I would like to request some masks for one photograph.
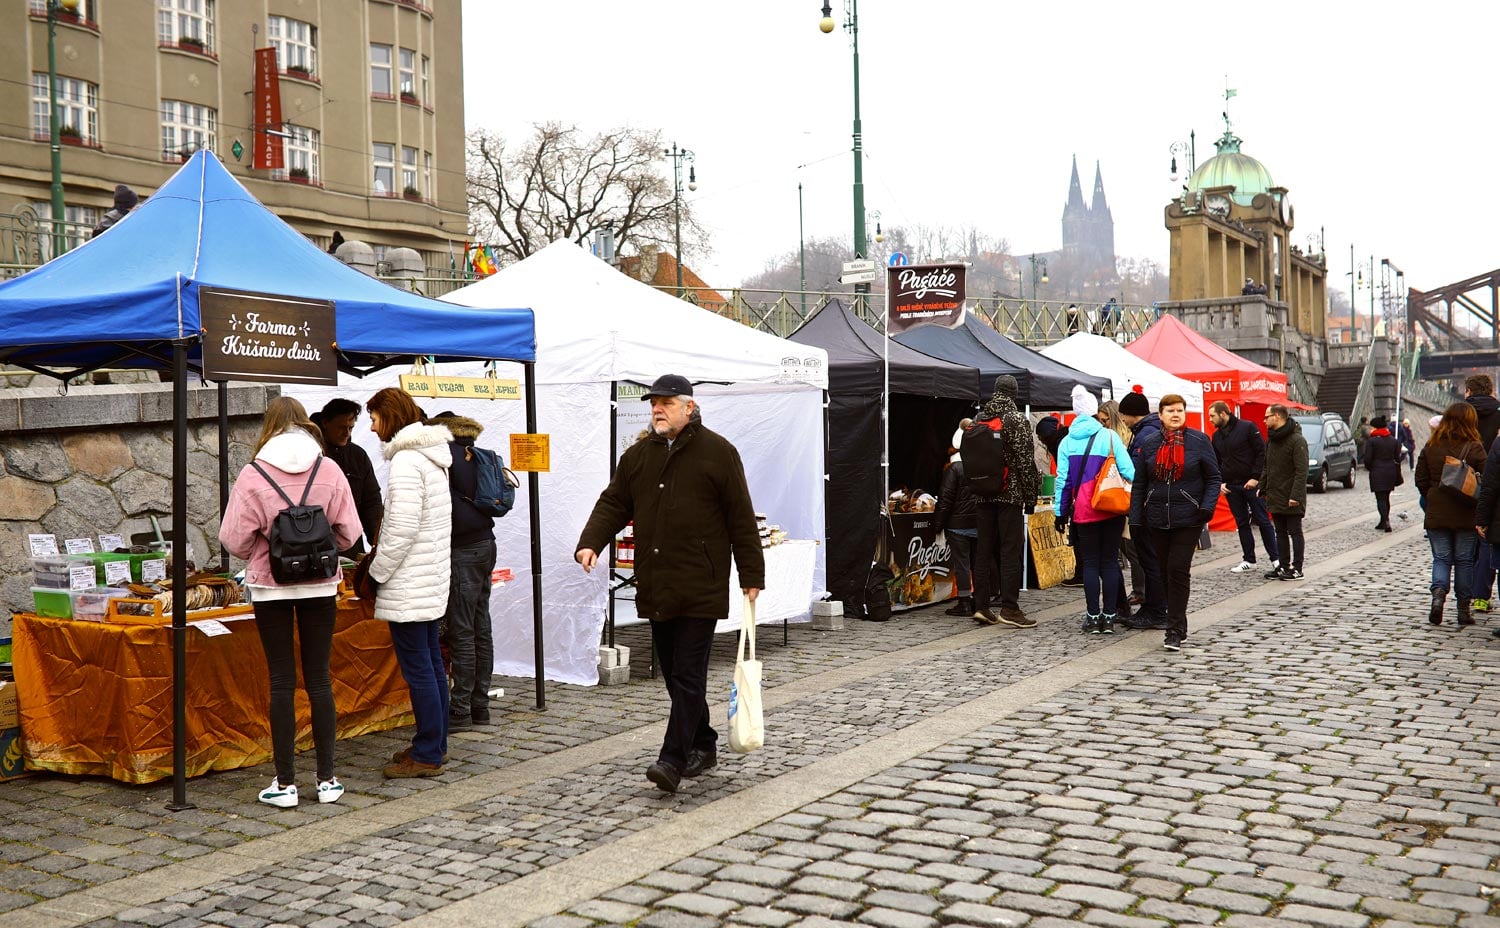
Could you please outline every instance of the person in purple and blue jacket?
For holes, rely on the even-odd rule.
[[[1081,385],[1075,385],[1072,392],[1072,405],[1075,417],[1058,449],[1056,484],[1058,489],[1054,497],[1055,526],[1060,533],[1072,525],[1072,544],[1080,563],[1086,602],[1085,633],[1112,634],[1118,607],[1117,596],[1123,584],[1118,554],[1126,517],[1093,509],[1092,500],[1097,480],[1107,459],[1113,454],[1119,472],[1127,481],[1134,478],[1135,468],[1123,439],[1096,419],[1099,409],[1098,400]]]

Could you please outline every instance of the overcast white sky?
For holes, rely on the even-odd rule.
[[[975,226],[1007,239],[1017,254],[1058,248],[1071,158],[1076,152],[1086,198],[1100,160],[1120,256],[1168,259],[1162,208],[1179,187],[1168,180],[1169,146],[1195,129],[1199,164],[1214,153],[1226,83],[1239,91],[1228,107],[1244,152],[1262,161],[1296,206],[1296,245],[1325,226],[1331,287],[1347,290],[1351,240],[1360,263],[1388,257],[1417,289],[1430,288],[1500,267],[1500,238],[1492,211],[1500,140],[1496,85],[1489,50],[1500,22],[1496,4],[1466,0],[1351,5],[1320,0],[1250,4],[1067,2],[1048,3],[864,0],[858,5],[867,210],[880,210],[884,225]],[[699,190],[690,196],[712,235],[713,254],[694,266],[713,286],[731,287],[798,243],[797,183],[803,182],[806,235],[852,237],[852,60],[847,32],[820,33],[820,0],[523,3],[464,0],[466,122],[519,137],[534,123],[558,119],[592,131],[623,124],[657,129],[696,154]]]

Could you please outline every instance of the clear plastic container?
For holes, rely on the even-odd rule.
[[[33,586],[41,588],[67,590],[70,586],[69,569],[74,560],[73,556],[62,554],[48,555],[33,558]]]
[[[105,620],[109,601],[121,595],[121,591],[105,587],[89,590],[71,591],[70,596],[72,603],[72,612],[74,620],[101,622]]]

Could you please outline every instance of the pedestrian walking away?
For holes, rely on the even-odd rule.
[[[1390,522],[1390,493],[1405,482],[1401,469],[1399,444],[1387,427],[1386,416],[1378,415],[1371,419],[1372,429],[1364,451],[1364,463],[1369,475],[1370,490],[1375,495],[1378,517],[1376,531],[1392,532]]]
[[[1472,374],[1465,379],[1465,401],[1475,408],[1480,441],[1487,453],[1491,449],[1500,430],[1500,402],[1494,395],[1494,381],[1489,374]],[[1490,544],[1481,541],[1476,559],[1471,605],[1474,612],[1489,612],[1496,575]]]
[[[445,426],[454,438],[448,445],[452,460],[449,477],[452,524],[450,548],[450,588],[447,606],[439,627],[444,629],[450,657],[452,678],[448,720],[449,730],[490,723],[489,695],[494,661],[490,608],[491,580],[497,557],[493,518],[474,503],[479,496],[479,460],[473,453],[476,441],[483,432],[483,426],[475,420],[445,411],[432,418],[432,424]]]
[[[1260,489],[1275,525],[1277,550],[1281,552],[1282,562],[1265,574],[1265,578],[1292,581],[1303,579],[1304,553],[1303,521],[1307,505],[1308,446],[1299,424],[1292,420],[1286,405],[1275,404],[1267,408],[1265,421],[1270,439]]]
[[[410,747],[396,753],[382,771],[389,778],[440,776],[448,754],[449,687],[441,649],[439,621],[448,607],[451,573],[452,510],[448,471],[452,461],[449,429],[424,423],[421,411],[409,395],[395,388],[384,388],[367,401],[372,430],[380,439],[382,453],[388,462],[385,512],[374,553],[370,557],[369,578],[378,585],[374,617],[389,623],[396,658],[410,693],[416,730]]]
[[[959,448],[964,430],[972,425],[972,419],[962,419],[953,436],[949,462],[944,471],[934,516],[936,530],[943,533],[946,540],[953,572],[956,602],[945,611],[947,615],[972,617],[976,611],[974,603],[972,569],[974,552],[977,545],[977,503],[967,484]]]
[[[1431,596],[1428,620],[1432,625],[1442,625],[1446,599],[1450,591],[1454,594],[1458,626],[1473,625],[1470,603],[1474,588],[1474,566],[1481,535],[1477,499],[1444,481],[1444,471],[1460,461],[1481,475],[1486,469],[1486,455],[1481,440],[1474,406],[1466,402],[1457,402],[1448,407],[1420,453],[1414,472],[1414,484],[1425,501],[1424,525],[1432,553]]]
[[[1143,595],[1139,601],[1131,603],[1142,607],[1136,615],[1121,622],[1128,628],[1163,630],[1167,629],[1167,602],[1162,568],[1149,531],[1139,531],[1132,525],[1129,529],[1133,545],[1144,578]],[[1162,427],[1159,415],[1151,411],[1146,397],[1137,387],[1119,400],[1120,417],[1131,431],[1132,437],[1129,443],[1130,455],[1138,473],[1141,469],[1140,451],[1145,441],[1160,434]]]
[[[1414,435],[1409,417],[1403,418],[1396,435],[1400,447],[1407,460],[1407,466],[1412,469],[1415,465],[1415,455],[1416,451]]]
[[[1225,498],[1235,521],[1242,550],[1242,561],[1230,570],[1236,574],[1256,570],[1257,560],[1252,525],[1259,530],[1272,571],[1277,571],[1280,565],[1278,537],[1259,489],[1266,461],[1266,447],[1259,428],[1255,424],[1236,417],[1224,401],[1215,401],[1209,408],[1209,417],[1215,429],[1211,439],[1223,481],[1221,493]]]
[[[1497,560],[1493,545],[1500,540],[1500,440],[1490,445],[1483,468],[1476,500],[1475,527],[1481,548],[1490,549],[1490,560],[1493,565]],[[1500,638],[1500,628],[1491,633]]]
[[[296,718],[295,705],[299,643],[301,675],[309,704],[316,761],[316,795],[320,803],[336,802],[345,791],[335,775],[336,709],[331,680],[330,661],[336,618],[338,576],[293,583],[279,582],[272,573],[270,542],[271,527],[287,504],[282,493],[308,506],[321,506],[337,548],[344,549],[358,539],[361,530],[355,499],[342,470],[321,459],[323,445],[317,428],[298,400],[280,395],[267,404],[262,430],[251,456],[254,462],[242,469],[232,488],[219,530],[220,541],[229,553],[246,561],[245,582],[254,603],[254,620],[266,657],[270,682],[269,717],[276,777],[259,795],[259,801],[284,809],[298,805],[295,765]]]
[[[1158,405],[1162,429],[1144,440],[1138,453],[1129,520],[1133,530],[1138,526],[1151,537],[1154,549],[1161,562],[1167,601],[1168,620],[1163,647],[1169,651],[1178,651],[1188,636],[1187,606],[1191,591],[1191,569],[1193,556],[1202,529],[1212,517],[1222,483],[1210,440],[1203,432],[1186,427],[1186,404],[1182,396],[1168,393]]]
[[[969,461],[964,472],[976,499],[977,537],[973,568],[975,595],[974,619],[982,624],[1032,629],[1037,624],[1020,608],[1019,593],[1025,568],[1023,540],[1026,529],[1026,515],[1034,511],[1040,480],[1035,463],[1035,447],[1031,421],[1018,409],[1014,398],[1019,388],[1013,375],[1000,375],[996,380],[993,394],[975,417],[975,425],[987,428],[998,437],[1005,482],[1002,489],[988,494],[974,484],[978,461]],[[991,597],[999,593],[999,611],[990,609]]]
[[[1072,389],[1072,405],[1075,417],[1060,447],[1057,463],[1057,491],[1054,497],[1055,528],[1061,533],[1072,527],[1073,545],[1082,565],[1086,611],[1082,630],[1090,634],[1112,634],[1116,616],[1118,594],[1123,585],[1119,560],[1119,548],[1126,516],[1094,509],[1093,497],[1102,473],[1110,458],[1124,480],[1133,480],[1136,471],[1124,441],[1095,418],[1099,410],[1097,399],[1080,384]]]
[[[598,565],[598,555],[627,524],[634,521],[637,614],[650,620],[653,643],[672,707],[658,759],[646,769],[646,778],[662,791],[675,794],[682,779],[695,777],[716,766],[717,733],[710,725],[706,695],[709,655],[716,623],[728,616],[731,552],[739,574],[743,595],[753,602],[764,585],[765,565],[751,499],[740,455],[731,443],[703,425],[690,380],[670,373],[656,379],[643,399],[651,403],[651,431],[622,454],[614,478],[601,494],[576,544],[575,559],[589,573]]]

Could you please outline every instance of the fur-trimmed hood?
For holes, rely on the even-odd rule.
[[[429,424],[447,428],[452,435],[454,440],[472,442],[482,434],[484,427],[477,421],[471,418],[457,415],[443,415],[443,416],[429,420]]]
[[[438,425],[428,425],[418,422],[408,425],[397,432],[390,442],[382,443],[381,450],[386,460],[392,460],[399,451],[412,450],[422,454],[438,466],[446,470],[451,466],[452,458],[448,443],[454,437],[446,427]]]

